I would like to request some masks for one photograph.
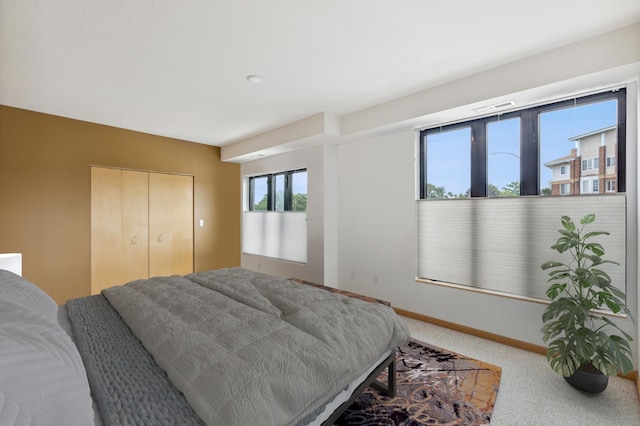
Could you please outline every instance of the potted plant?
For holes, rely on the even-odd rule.
[[[595,221],[595,214],[587,214],[580,221],[579,227],[568,216],[561,216],[562,229],[558,231],[561,235],[551,248],[561,254],[569,254],[569,262],[548,261],[542,264],[541,269],[549,271],[549,287],[546,293],[551,301],[543,313],[543,339],[547,346],[547,359],[552,369],[563,376],[573,387],[592,392],[601,392],[606,388],[609,375],[626,374],[633,369],[631,349],[629,343],[633,339],[599,310],[607,309],[614,313],[624,312],[631,318],[630,310],[625,306],[624,293],[611,284],[611,277],[601,269],[602,264],[619,264],[603,258],[605,251],[601,244],[591,240],[595,237],[610,234],[602,231],[585,232],[585,227]],[[610,334],[613,328],[623,335]]]

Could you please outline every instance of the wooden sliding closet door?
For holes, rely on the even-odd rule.
[[[123,283],[138,279],[149,277],[148,256],[149,245],[148,222],[149,218],[148,207],[148,173],[137,171],[122,170],[122,234],[121,251],[123,258],[122,275]]]
[[[176,274],[183,275],[193,272],[193,177],[189,176],[154,173],[149,173],[149,276],[160,276]]]
[[[107,168],[91,167],[91,292],[96,295],[103,289],[137,279],[148,277],[148,173]]]
[[[96,294],[105,288],[152,276],[183,275],[193,272],[193,176],[186,176],[98,167],[91,167],[91,293]]]

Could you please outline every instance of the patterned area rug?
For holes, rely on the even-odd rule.
[[[405,426],[424,425],[489,425],[500,381],[501,368],[412,339],[409,343],[399,349],[396,361],[397,381],[396,398],[388,398],[371,389],[367,389],[337,421],[335,425],[401,425]],[[386,384],[386,370],[379,378],[382,382]]]

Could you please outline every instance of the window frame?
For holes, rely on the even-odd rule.
[[[249,176],[249,201],[248,210],[260,212],[269,211],[303,211],[301,210],[292,210],[293,204],[293,181],[292,177],[295,173],[308,172],[307,168],[300,168],[302,169],[297,169],[253,176]],[[255,210],[255,180],[267,177],[267,210]],[[284,201],[283,210],[277,209],[277,202],[276,191],[277,193],[276,182],[278,176],[284,176]]]
[[[539,151],[540,115],[546,112],[603,101],[617,99],[617,147],[616,154],[618,167],[617,172],[617,183],[615,192],[626,192],[626,88],[622,87],[590,95],[581,96],[494,115],[470,119],[446,125],[430,127],[420,130],[419,137],[419,171],[418,175],[419,195],[420,199],[427,199],[427,139],[428,135],[452,130],[456,128],[471,127],[470,143],[471,147],[471,169],[470,198],[479,197],[488,197],[486,138],[488,123],[498,120],[505,120],[519,116],[521,121],[520,133],[520,196],[541,195],[540,180],[540,155]]]

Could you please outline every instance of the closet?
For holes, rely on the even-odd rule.
[[[91,167],[91,293],[96,294],[108,287],[122,284],[136,279],[175,274],[182,275],[193,272],[193,176],[99,167]]]

